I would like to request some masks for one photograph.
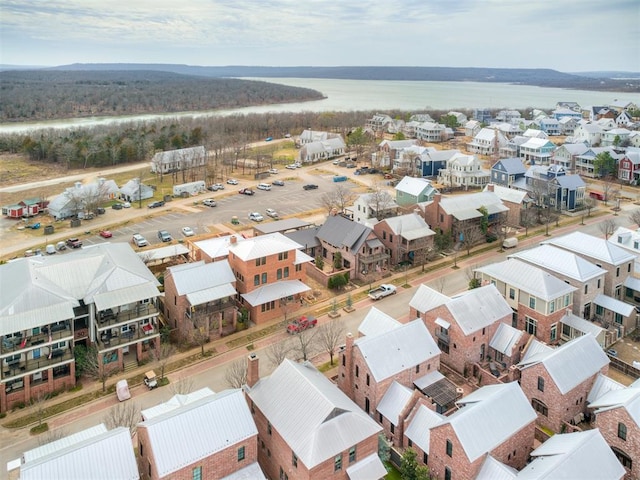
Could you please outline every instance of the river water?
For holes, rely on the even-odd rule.
[[[93,117],[35,122],[8,123],[0,124],[0,134],[17,133],[42,129],[77,128],[153,121],[163,119],[197,118],[236,114],[302,112],[373,110],[383,111],[394,109],[416,112],[427,112],[431,110],[448,110],[482,108],[510,108],[519,109],[536,108],[548,110],[554,108],[558,101],[574,101],[582,106],[605,105],[616,99],[627,100],[640,105],[640,95],[621,92],[600,92],[493,83],[366,80],[321,79],[307,78],[249,78],[255,80],[314,89],[323,93],[327,98],[315,101],[261,106],[226,110],[106,117]]]

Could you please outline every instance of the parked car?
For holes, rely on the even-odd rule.
[[[314,184],[305,184],[303,187],[304,190],[308,190],[317,189],[318,187],[318,185]]]
[[[207,199],[203,201],[203,205],[210,207],[216,207],[217,204],[216,204],[215,200],[211,199]]]
[[[55,247],[57,251],[61,251],[66,250],[67,247],[65,242],[64,241],[60,241],[56,243]]]
[[[267,142],[269,142],[273,140],[273,139],[272,137],[268,137],[264,140]]]
[[[149,244],[145,237],[137,233],[132,236],[132,241],[137,247],[141,247],[148,246]]]
[[[103,230],[99,232],[99,235],[104,238],[110,238],[112,237],[112,233],[108,230]]]
[[[188,237],[196,235],[195,234],[195,232],[189,227],[183,227],[181,230],[184,236]]]
[[[260,213],[256,212],[253,212],[249,214],[248,217],[250,220],[258,222],[262,222],[264,219],[262,215]]]
[[[239,193],[245,195],[254,195],[255,192],[252,189],[248,188],[244,188],[240,190],[239,189]]]
[[[296,334],[300,332],[309,328],[314,328],[317,324],[317,318],[312,317],[303,316],[293,321],[288,324],[287,329],[287,334]]]
[[[224,185],[220,183],[215,183],[208,187],[207,188],[208,190],[213,191],[224,190]]]
[[[298,167],[294,164],[289,164],[284,167],[291,170],[294,170]]]
[[[272,185],[280,186],[284,186],[284,182],[281,180],[274,180],[272,183]]]
[[[268,191],[271,190],[271,184],[265,183],[260,183],[257,185],[257,189]]]
[[[148,203],[148,208],[156,208],[161,207],[165,205],[165,202],[163,201],[155,201],[149,204]]]
[[[273,168],[269,170],[269,173],[272,174],[278,174],[279,170],[278,172],[278,169]]]
[[[278,218],[278,214],[275,210],[271,208],[267,208],[266,211],[267,216],[271,217],[272,218]]]
[[[78,237],[73,237],[66,240],[66,245],[72,248],[76,249],[82,247],[82,241],[80,241]]]
[[[124,202],[123,204],[123,208],[130,208],[131,206],[130,202]]]
[[[172,237],[168,231],[164,230],[159,230],[157,234],[158,238],[163,242],[170,242],[173,240]]]
[[[106,213],[106,210],[102,207],[97,207],[94,211],[96,215],[101,215]]]
[[[112,209],[117,210],[123,209],[123,205],[120,203],[116,203],[112,205]]]
[[[122,379],[124,380],[119,380],[116,384],[116,391],[117,397],[119,401],[124,401],[131,398],[131,395],[129,389],[128,383],[126,379]]]
[[[368,296],[373,300],[380,300],[380,299],[390,295],[396,294],[397,291],[395,286],[390,284],[383,284],[378,287],[369,291]]]
[[[45,250],[46,254],[50,255],[55,254],[57,253],[54,245],[52,244],[48,244],[47,246],[46,244]]]
[[[228,184],[233,185],[238,185],[238,180],[231,178],[233,179],[229,179],[225,182]]]

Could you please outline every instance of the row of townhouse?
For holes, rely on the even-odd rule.
[[[78,250],[65,255],[28,257],[11,261],[0,267],[0,409],[3,413],[20,403],[28,403],[31,399],[74,386],[76,381],[75,346],[96,347],[100,366],[122,370],[127,363],[138,363],[148,360],[160,341],[158,314],[159,283],[129,245],[124,243],[106,243]]]

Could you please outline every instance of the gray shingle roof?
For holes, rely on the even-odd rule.
[[[343,217],[339,215],[329,216],[317,232],[318,239],[326,242],[335,247],[342,248],[347,247],[352,251],[358,251],[369,235],[373,230],[366,226]]]

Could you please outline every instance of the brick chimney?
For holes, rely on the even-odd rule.
[[[257,383],[260,378],[259,373],[259,360],[258,356],[254,353],[253,353],[248,356],[247,361],[248,362],[247,367],[247,386],[251,388]]]
[[[232,244],[232,245],[237,243],[237,237],[233,234],[232,233],[230,240],[230,244]]]
[[[354,398],[353,383],[353,358],[354,338],[351,333],[347,333],[346,338],[346,343],[339,355],[339,369],[338,386],[348,397],[352,399]]]
[[[492,192],[494,192],[494,185],[493,183],[489,183],[488,185],[487,183],[487,191]]]

